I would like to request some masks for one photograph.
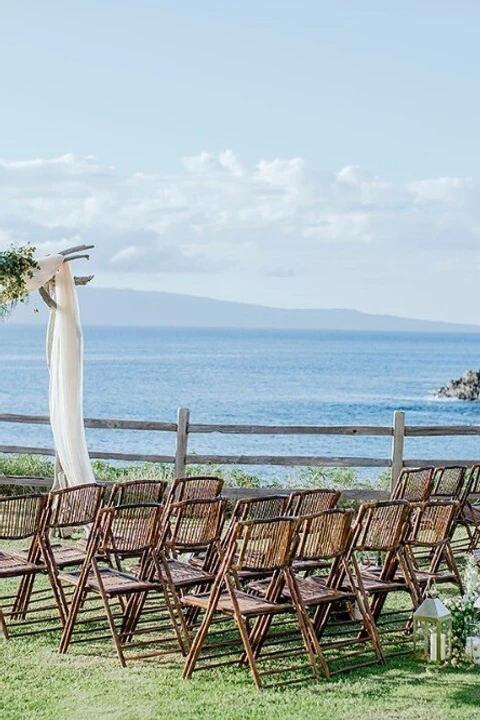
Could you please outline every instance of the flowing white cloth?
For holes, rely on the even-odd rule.
[[[29,293],[40,288],[53,278],[53,277],[63,263],[64,261],[64,256],[57,254],[59,255],[49,255],[35,260],[38,266],[33,272],[32,277],[24,277],[24,281],[26,292]]]
[[[57,309],[51,310],[47,336],[47,358],[50,374],[50,417],[55,446],[61,470],[57,469],[54,486],[63,487],[96,482],[92,470],[85,437],[83,411],[83,340],[78,303],[75,285],[68,263],[60,262],[55,278],[55,298]]]

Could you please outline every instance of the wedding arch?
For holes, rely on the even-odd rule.
[[[50,377],[49,388],[49,405],[50,421],[56,453],[54,487],[58,488],[96,482],[92,469],[85,435],[83,409],[83,338],[76,286],[87,284],[93,276],[74,277],[71,273],[70,262],[79,259],[89,259],[87,252],[95,246],[79,245],[55,254],[37,258],[33,256],[34,248],[27,246],[17,251],[13,248],[0,255],[4,262],[0,266],[1,301],[5,303],[21,301],[37,290],[49,309],[46,346],[47,362]]]

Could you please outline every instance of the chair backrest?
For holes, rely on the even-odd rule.
[[[167,485],[167,481],[163,480],[147,479],[138,479],[114,484],[112,488],[109,500],[109,504],[114,505],[138,504],[147,503],[161,503],[165,493]]]
[[[151,550],[156,546],[161,528],[162,506],[156,503],[136,504],[104,507],[100,510],[98,526],[99,534],[98,542],[100,542],[102,551],[110,555],[140,554],[145,551]]]
[[[287,495],[278,494],[264,497],[246,498],[237,501],[232,512],[231,523],[249,520],[256,520],[276,518],[280,517],[286,514],[286,510],[288,499]]]
[[[170,505],[164,526],[163,538],[162,543],[164,548],[182,552],[202,550],[219,541],[223,526],[225,516],[226,500],[222,498],[186,500]]]
[[[463,501],[466,495],[466,481],[470,479],[470,476],[466,474],[466,468],[459,466],[451,466],[449,467],[440,467],[435,469],[433,476],[433,485],[430,497],[440,497]]]
[[[400,474],[391,495],[392,500],[404,499],[410,502],[422,502],[428,498],[432,489],[434,467],[425,467],[423,468],[417,468],[403,469]]]
[[[260,572],[280,570],[291,564],[293,555],[298,539],[297,528],[298,520],[290,518],[275,518],[270,519],[247,521],[242,521],[236,524],[226,561],[236,572],[249,571]]]
[[[43,519],[43,514],[46,501],[46,496],[39,494],[30,494],[26,495],[0,497],[0,539],[5,540],[19,540],[34,536],[40,530]]]
[[[466,469],[466,475],[468,475],[468,491],[469,495],[474,496],[479,496],[480,500],[480,464],[476,464]],[[472,498],[473,500],[476,498]]]
[[[354,537],[353,544],[356,550],[364,551],[383,552],[395,551],[404,540],[407,529],[410,509],[409,503],[405,500],[400,499],[383,502],[361,504],[359,509],[354,528]]]
[[[437,547],[448,540],[454,522],[460,506],[459,502],[454,500],[431,500],[423,503],[412,504],[411,509],[411,514],[410,527],[407,538],[408,544],[412,546],[433,548]]]
[[[289,496],[285,514],[295,517],[317,514],[325,510],[331,509],[336,506],[341,494],[339,491],[321,488],[302,490],[292,492]]]
[[[57,528],[81,526],[90,524],[94,521],[101,506],[105,495],[105,487],[92,483],[81,485],[50,492],[48,498],[48,525],[52,528]]]
[[[295,552],[295,560],[302,561],[328,559],[342,556],[350,545],[352,521],[354,514],[353,510],[341,509],[329,509],[318,514],[301,518],[298,527],[298,531],[300,539],[299,544]]]
[[[214,476],[193,476],[185,478],[176,478],[172,483],[169,489],[167,497],[166,504],[175,503],[185,500],[204,499],[215,498],[219,496],[222,490],[224,483],[224,479]]]

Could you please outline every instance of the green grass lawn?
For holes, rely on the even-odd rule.
[[[403,720],[477,720],[480,707],[480,672],[431,667],[416,662],[409,656],[401,656],[390,660],[386,666],[373,666],[336,676],[333,680],[310,681],[284,688],[255,690],[248,670],[232,667],[198,672],[188,681],[181,680],[182,660],[180,656],[132,663],[125,670],[120,667],[109,641],[104,641],[102,649],[91,645],[74,645],[64,657],[57,654],[58,633],[48,633],[39,636],[0,642],[0,719],[5,720],[41,720],[114,718],[120,720],[207,719],[296,718],[373,720],[377,718],[399,718]]]

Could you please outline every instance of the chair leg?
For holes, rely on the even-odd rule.
[[[374,649],[375,654],[379,663],[384,664],[385,658],[381,644],[377,627],[370,608],[356,559],[353,556],[351,561],[355,570],[357,581],[355,581],[355,577],[347,563],[345,563],[345,572],[354,591],[356,604],[362,616],[363,624],[365,630],[369,637]]]
[[[98,586],[98,590],[103,602],[108,622],[112,635],[118,656],[122,667],[126,667],[126,661],[121,641],[116,628],[115,623],[109,602],[108,594],[106,593],[98,566],[94,559],[92,562],[94,572]]]
[[[197,633],[194,638],[187,657],[183,672],[183,678],[187,679],[191,676],[195,668],[202,647],[206,638],[218,605],[221,592],[221,583],[217,583],[212,590],[212,591],[207,609]]]
[[[67,619],[63,631],[58,651],[61,655],[67,652],[71,639],[77,615],[80,608],[83,604],[87,592],[85,588],[85,583],[80,584],[80,580],[75,588]]]
[[[58,568],[51,547],[46,545],[44,542],[40,542],[41,554],[47,573],[59,614],[62,626],[65,625],[68,614],[68,607],[64,591],[60,582]]]
[[[9,640],[9,634],[8,627],[6,623],[3,611],[0,608],[0,626],[2,630],[5,640]]]
[[[315,660],[315,656],[317,657],[323,672],[327,680],[331,677],[329,668],[314,629],[313,625],[294,578],[291,568],[285,568],[285,576],[289,589],[304,645],[315,679],[319,681],[319,675]]]
[[[182,654],[187,655],[189,651],[191,642],[182,606],[168,566],[168,562],[165,556],[161,554],[162,568],[164,569],[166,581],[163,578],[160,566],[155,556],[154,560],[158,577],[161,583],[168,610],[177,638]],[[173,602],[169,599],[171,595]]]
[[[262,683],[258,670],[254,654],[250,643],[249,634],[244,619],[241,614],[237,599],[235,595],[235,590],[231,586],[229,582],[229,578],[227,578],[227,587],[233,607],[235,621],[237,625],[250,669],[252,675],[257,689],[261,689]]]

